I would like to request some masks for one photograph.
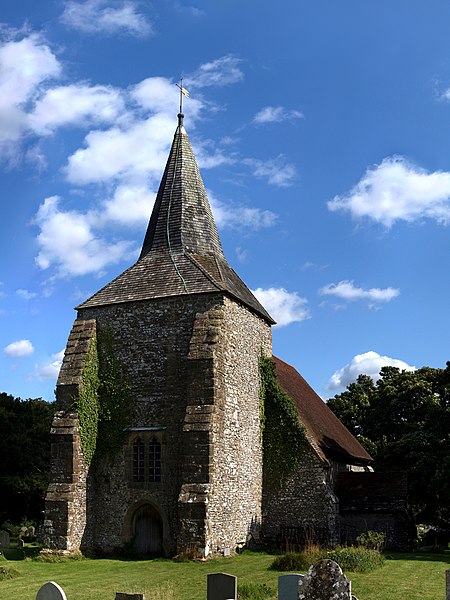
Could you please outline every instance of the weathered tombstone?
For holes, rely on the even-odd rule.
[[[237,600],[237,577],[223,573],[217,573],[207,575],[207,600]]]
[[[450,569],[446,571],[446,600],[450,600]]]
[[[65,593],[61,587],[57,583],[53,582],[48,582],[41,587],[36,596],[36,600],[67,600]]]
[[[298,600],[351,600],[351,581],[346,578],[338,564],[332,560],[324,559],[312,565],[303,579],[299,580],[298,591]]]
[[[0,532],[0,548],[9,548],[10,546],[10,536],[9,532],[2,530]]]
[[[144,594],[138,593],[131,594],[127,593],[116,592],[115,599],[116,600],[146,600],[146,598]]]
[[[18,548],[23,549],[25,544],[23,539],[19,537],[18,540],[17,544]]]
[[[26,536],[29,537],[34,537],[36,531],[34,526],[29,526],[26,532]]]
[[[297,600],[298,594],[299,580],[305,576],[301,574],[287,574],[278,577],[278,600]]]

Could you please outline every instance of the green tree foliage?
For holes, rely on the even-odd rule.
[[[7,521],[19,523],[25,520],[41,520],[44,507],[44,499],[49,480],[50,462],[50,429],[54,411],[54,404],[38,399],[21,400],[5,393],[0,394],[0,523]]]
[[[424,367],[413,372],[402,371],[394,367],[383,367],[380,372],[380,379],[375,383],[366,375],[360,375],[355,383],[350,384],[346,391],[329,400],[328,405],[333,411],[374,457],[376,470],[405,471],[408,475],[410,503],[418,521],[450,526],[450,361],[444,370]]]

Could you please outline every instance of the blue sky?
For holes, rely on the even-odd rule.
[[[178,103],[177,82],[182,75],[191,95],[184,103],[185,124],[203,176],[228,261],[279,323],[273,332],[274,354],[294,365],[324,399],[340,391],[362,371],[375,376],[385,363],[407,368],[446,365],[450,335],[448,258],[450,242],[450,4],[441,0],[334,0],[237,2],[101,0],[7,0],[0,12],[0,163],[2,218],[0,288],[0,389],[15,396],[52,398],[62,354],[75,314],[74,308],[136,260],[177,122]]]

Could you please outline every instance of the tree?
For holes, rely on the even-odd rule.
[[[54,410],[54,404],[38,399],[21,400],[5,393],[0,393],[0,523],[6,520],[16,524],[26,520],[41,521],[45,494],[48,485],[50,468],[50,428]]]
[[[376,470],[407,471],[410,504],[418,522],[426,522],[431,524],[450,525],[450,361],[444,369],[422,368],[412,372],[400,370],[394,367],[383,367],[376,383],[366,375],[360,375],[355,383],[350,384],[346,391],[328,400],[328,406],[358,439],[374,458],[374,466]]]

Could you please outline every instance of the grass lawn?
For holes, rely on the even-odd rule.
[[[206,574],[216,572],[226,572],[238,576],[238,585],[244,583],[264,583],[273,589],[276,600],[277,580],[279,573],[268,569],[274,557],[268,554],[246,552],[242,555],[208,561],[204,563],[194,562],[179,563],[168,560],[133,561],[104,559],[71,561],[60,563],[43,563],[27,559],[17,560],[19,551],[11,552],[5,551],[10,560],[0,557],[0,566],[8,565],[20,572],[21,576],[15,579],[0,581],[0,599],[5,600],[34,600],[40,587],[48,581],[55,581],[64,589],[68,600],[114,600],[116,590],[131,593],[144,592],[149,600],[206,600]],[[352,592],[361,600],[439,600],[445,597],[445,571],[450,568],[450,551],[442,554],[395,554],[388,559],[383,567],[369,574],[345,573],[352,581]]]

